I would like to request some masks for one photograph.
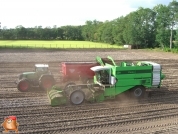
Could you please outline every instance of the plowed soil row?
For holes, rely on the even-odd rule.
[[[178,85],[177,81],[178,71],[177,64],[178,66],[178,56],[173,54],[167,53],[137,50],[109,51],[98,51],[80,52],[76,51],[64,52],[63,51],[57,52],[45,51],[47,52],[30,52],[10,51],[10,53],[6,50],[0,54],[0,119],[3,123],[3,118],[10,115],[14,115],[17,116],[17,120],[20,125],[19,128],[19,133],[37,133],[41,134],[68,133],[95,134],[118,133],[127,133],[131,134],[136,133],[165,133],[170,132],[177,133],[178,105]],[[101,103],[92,103],[86,102],[83,104],[78,106],[74,106],[70,104],[56,107],[51,107],[50,105],[45,91],[35,88],[29,92],[24,93],[17,90],[15,81],[21,72],[29,71],[33,71],[34,65],[36,63],[44,63],[49,64],[51,72],[54,74],[56,80],[60,83],[61,76],[60,71],[61,69],[60,62],[65,61],[94,61],[94,57],[98,55],[105,58],[108,54],[109,55],[116,59],[118,63],[123,60],[133,61],[134,60],[147,60],[156,62],[162,65],[164,74],[167,76],[163,81],[161,89],[155,89],[147,90],[147,93],[143,99],[139,101],[129,97],[126,93],[120,95],[113,100],[109,100]],[[0,132],[4,130],[0,127]],[[23,60],[28,59],[30,60]]]

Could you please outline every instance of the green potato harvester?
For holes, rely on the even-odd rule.
[[[97,55],[96,60],[99,64],[99,65],[90,68],[95,74],[93,78],[93,82],[89,81],[85,84],[72,84],[68,86],[69,87],[63,89],[63,88],[57,86],[53,86],[53,87],[47,90],[47,95],[49,99],[51,106],[55,106],[62,105],[70,103],[74,105],[78,105],[83,103],[84,101],[93,102],[101,102],[108,99],[114,99],[116,96],[125,92],[129,92],[130,95],[138,99],[143,98],[146,91],[146,89],[155,88],[159,88],[161,87],[161,83],[165,76],[162,72],[162,68],[160,64],[154,62],[148,61],[139,61],[135,63],[122,61],[118,66],[113,59],[109,56],[106,58],[102,58],[98,56]]]

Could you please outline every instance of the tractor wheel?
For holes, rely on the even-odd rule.
[[[27,79],[23,79],[19,81],[17,85],[18,90],[22,92],[27,92],[30,88],[30,84],[28,80]]]
[[[131,90],[131,92],[132,96],[138,99],[143,98],[145,94],[145,87],[141,86],[137,86],[135,87]]]
[[[84,91],[78,90],[76,90],[70,94],[70,102],[75,105],[78,105],[83,103],[85,98],[85,96],[83,92]]]
[[[45,90],[50,89],[55,83],[53,78],[49,77],[42,77],[40,81],[40,87]]]

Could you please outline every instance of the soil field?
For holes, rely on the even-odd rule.
[[[11,115],[17,116],[17,120],[20,125],[19,128],[19,133],[24,134],[28,134],[32,133],[39,134],[61,134],[65,133],[78,134],[96,134],[121,133],[136,134],[141,133],[145,134],[178,133],[178,55],[169,53],[140,50],[116,50],[100,51],[96,50],[86,51],[52,51],[46,50],[42,51],[22,50],[4,50],[0,50],[0,123],[3,123],[5,117]],[[163,68],[163,73],[167,76],[163,81],[161,89],[154,89],[148,90],[143,100],[137,100],[129,98],[124,94],[119,95],[115,100],[107,101],[100,103],[89,103],[85,102],[84,104],[77,106],[70,105],[54,107],[51,107],[48,100],[46,92],[37,88],[25,93],[18,91],[16,87],[15,81],[20,73],[26,71],[33,71],[35,63],[45,63],[49,64],[51,72],[55,75],[55,78],[59,83],[60,79],[60,62],[65,61],[95,61],[96,56],[106,57],[108,55],[114,58],[118,62],[123,60],[127,60],[131,61],[136,60],[142,60],[153,61],[161,64]],[[4,130],[1,126],[0,128],[0,133]]]

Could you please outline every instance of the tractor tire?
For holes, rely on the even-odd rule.
[[[70,100],[71,104],[78,105],[83,103],[85,99],[85,95],[83,91],[79,90],[77,90],[73,91],[70,95]]]
[[[134,87],[131,91],[132,98],[133,96],[134,98],[139,99],[143,98],[145,94],[145,90],[146,90],[144,86],[138,86]]]
[[[27,79],[23,79],[19,81],[17,85],[18,90],[22,92],[27,92],[30,88],[30,84],[28,80]]]
[[[53,78],[48,76],[44,76],[46,77],[42,77],[40,80],[40,84],[39,82],[40,88],[42,88],[44,90],[50,89],[53,85],[54,86],[55,83]]]

